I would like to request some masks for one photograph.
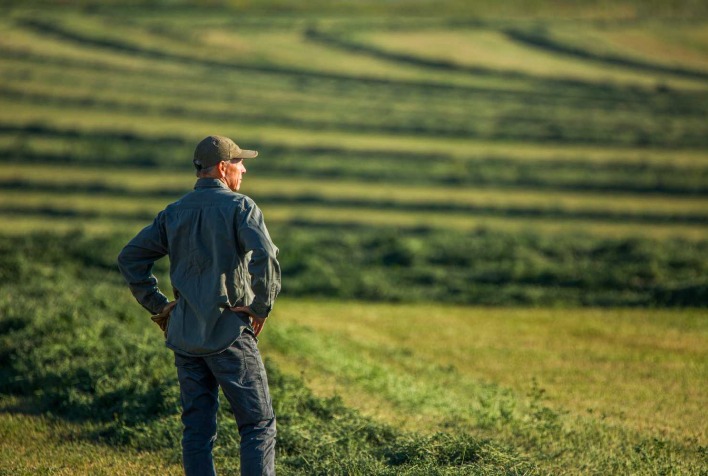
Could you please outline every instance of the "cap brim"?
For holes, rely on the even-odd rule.
[[[257,151],[251,150],[241,149],[240,153],[234,156],[233,158],[239,158],[244,159],[253,158],[257,157],[258,153]]]

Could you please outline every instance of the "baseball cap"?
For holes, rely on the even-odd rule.
[[[258,152],[253,150],[241,149],[232,139],[223,136],[213,135],[205,138],[198,144],[194,152],[193,163],[198,170],[211,167],[222,161],[238,158],[244,159],[257,157]]]

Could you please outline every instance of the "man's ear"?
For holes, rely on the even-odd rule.
[[[227,165],[226,161],[220,161],[217,165],[217,166],[219,173],[220,178],[224,178],[226,175],[226,171]]]

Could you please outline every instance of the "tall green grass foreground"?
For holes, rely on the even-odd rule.
[[[355,381],[364,379],[363,393],[390,401],[393,409],[412,414],[419,410],[431,423],[426,430],[404,430],[362,415],[339,399],[314,396],[302,379],[288,376],[269,362],[269,378],[279,424],[277,465],[280,474],[375,474],[392,475],[597,473],[601,474],[697,474],[706,469],[705,449],[690,443],[652,437],[609,425],[599,419],[574,417],[545,405],[540,387],[522,397],[493,383],[451,382],[434,366],[421,365],[413,374],[396,360],[407,356],[391,356],[382,351],[377,358],[351,344],[304,328],[275,324],[269,332],[269,348],[295,364],[305,356],[317,358],[323,373],[337,372]],[[81,439],[131,450],[152,450],[164,455],[165,461],[178,462],[180,432],[178,390],[170,352],[163,346],[160,333],[129,296],[114,265],[115,245],[113,241],[78,235],[30,235],[21,247],[13,238],[0,238],[0,396],[15,395],[51,418],[77,422]],[[238,431],[226,407],[222,406],[215,458],[221,471],[236,472],[238,463]],[[0,461],[0,469],[16,474],[14,461]],[[298,312],[294,303],[287,312]]]
[[[3,274],[0,304],[0,393],[18,395],[31,399],[32,405],[48,415],[85,424],[84,438],[93,441],[139,449],[164,450],[165,457],[173,461],[179,458],[180,430],[177,383],[170,353],[133,303],[113,297],[122,282],[101,248],[84,241],[83,246],[65,246],[65,262],[51,262],[52,251],[47,252],[47,262],[39,256],[19,262],[4,249],[1,269]],[[335,398],[324,399],[313,396],[302,380],[284,375],[270,362],[268,370],[275,408],[280,423],[278,437],[278,470],[283,474],[435,474],[526,473],[533,467],[522,456],[489,440],[477,440],[461,431],[428,435],[406,433],[364,417]],[[222,405],[220,417],[221,424],[216,455],[220,470],[236,471],[238,463],[238,430],[226,407]],[[12,462],[2,461],[0,468],[12,470]],[[61,244],[54,242],[47,246],[55,251]]]

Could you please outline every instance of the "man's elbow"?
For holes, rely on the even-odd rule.
[[[125,277],[128,269],[130,265],[130,258],[128,248],[129,247],[125,246],[118,255],[116,260],[120,272]]]

